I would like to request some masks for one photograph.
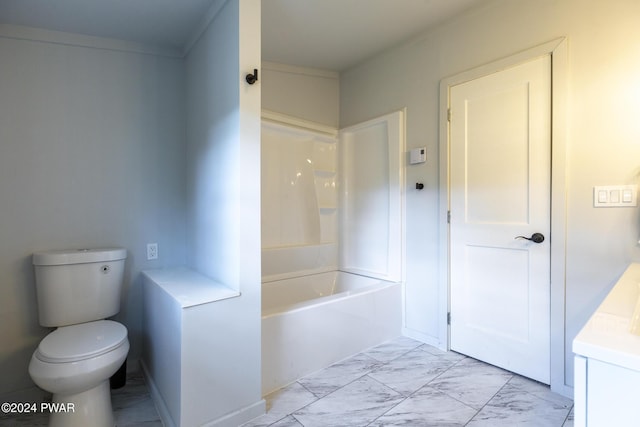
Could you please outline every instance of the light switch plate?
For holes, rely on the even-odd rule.
[[[637,185],[617,185],[615,186],[594,186],[593,193],[593,199],[594,207],[637,207]]]

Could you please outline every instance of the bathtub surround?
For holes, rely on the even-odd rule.
[[[345,271],[395,282],[402,282],[404,277],[405,245],[404,227],[405,219],[405,111],[401,110],[383,116],[365,121],[341,130],[339,159],[340,165],[340,181],[339,190],[340,198],[339,269]]]
[[[320,127],[313,129],[303,129],[293,124],[282,124],[266,118],[274,115],[263,115],[261,138],[261,181],[262,207],[261,211],[262,233],[262,248],[300,247],[336,242],[337,238],[337,145],[336,130],[323,132]],[[298,121],[300,127],[303,122]]]
[[[262,141],[261,161],[262,175],[261,183],[262,277],[262,282],[337,269],[338,246],[337,177],[337,130],[281,114],[276,116],[263,112],[261,137]]]
[[[262,140],[262,391],[268,393],[338,360],[399,335],[402,328],[402,283],[404,244],[403,226],[404,146],[404,110],[341,131],[339,140],[335,130],[298,118],[263,113]]]
[[[330,116],[339,110],[331,95],[337,95],[337,74],[274,64],[267,64],[263,105],[277,111],[263,110],[262,117],[262,345],[262,391],[267,393],[334,362],[383,341],[400,335],[402,327],[403,217],[404,110],[340,131]],[[337,290],[340,286],[335,277],[367,282],[366,291]],[[286,87],[301,87],[305,96],[289,96]],[[350,275],[339,270],[351,271],[360,275]]]
[[[337,270],[338,251],[338,247],[336,243],[321,244],[295,247],[270,248],[262,250],[262,278],[263,282],[267,282],[305,275]]]
[[[325,126],[286,115],[263,114],[262,129],[262,197],[261,210],[262,232],[262,282],[338,269],[396,282],[402,281],[404,266],[404,124],[405,111],[398,111],[339,131]]]

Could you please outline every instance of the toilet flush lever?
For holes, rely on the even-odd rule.
[[[543,242],[545,240],[545,236],[543,234],[539,233],[534,233],[530,236],[532,237],[520,236],[516,236],[515,239],[525,239],[533,242],[538,244]]]

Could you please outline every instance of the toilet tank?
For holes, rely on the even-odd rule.
[[[118,313],[120,306],[120,299],[123,281],[126,250],[121,248],[98,249],[60,250],[33,253],[33,262],[35,273],[39,321],[42,326],[53,327],[70,325],[108,318]]]

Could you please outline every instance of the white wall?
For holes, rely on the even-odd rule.
[[[186,57],[187,105],[187,147],[188,265],[198,271],[229,287],[240,291],[241,296],[217,302],[213,308],[213,320],[198,333],[219,335],[217,346],[211,355],[211,364],[205,374],[210,378],[211,389],[207,399],[211,406],[209,413],[220,419],[261,403],[260,274],[260,81],[251,87],[243,77],[260,65],[260,0],[227,0],[201,37],[192,48]]]
[[[34,251],[58,248],[121,246],[128,249],[125,288],[120,319],[128,328],[131,345],[129,368],[135,368],[141,352],[142,270],[187,264],[241,292],[243,296],[219,303],[213,324],[204,326],[203,332],[220,335],[219,348],[211,355],[213,379],[210,400],[223,426],[225,416],[244,407],[261,408],[260,370],[260,84],[247,86],[243,75],[260,65],[260,3],[256,0],[222,0],[223,9],[185,59],[177,53],[111,40],[16,27],[0,26],[0,336],[0,395],[34,389],[27,370],[32,352],[49,330],[39,327],[31,255]],[[147,242],[159,243],[159,260],[146,261]]]
[[[563,36],[568,38],[569,62],[569,84],[567,180],[566,339],[565,344],[566,384],[573,385],[571,341],[630,261],[640,260],[637,241],[640,236],[638,208],[598,209],[592,208],[592,189],[593,185],[638,183],[640,170],[640,122],[637,117],[640,110],[640,28],[637,24],[640,16],[640,2],[629,0],[606,2],[595,0],[493,0],[426,33],[421,37],[341,74],[341,128],[407,105],[407,149],[427,145],[428,159],[426,164],[407,168],[407,327],[416,334],[437,342],[438,331],[445,319],[437,317],[440,286],[438,282],[438,231],[438,169],[439,83],[441,79]],[[416,182],[425,182],[425,189],[419,193],[410,187]]]
[[[31,255],[34,251],[69,248],[119,246],[127,249],[125,288],[119,320],[127,326],[131,345],[129,366],[134,368],[141,352],[141,281],[139,272],[143,269],[185,263],[184,180],[184,73],[182,59],[134,52],[126,45],[95,38],[0,26],[0,194],[0,382],[0,394],[33,387],[27,369],[30,358],[38,343],[50,331],[38,325],[36,295]],[[146,242],[158,242],[160,258],[156,261],[146,261]],[[13,38],[26,36],[44,41],[32,41]]]
[[[339,76],[337,72],[279,64],[263,61],[261,73],[262,87],[262,108],[271,111],[314,122],[330,126],[337,129],[339,122]]]

